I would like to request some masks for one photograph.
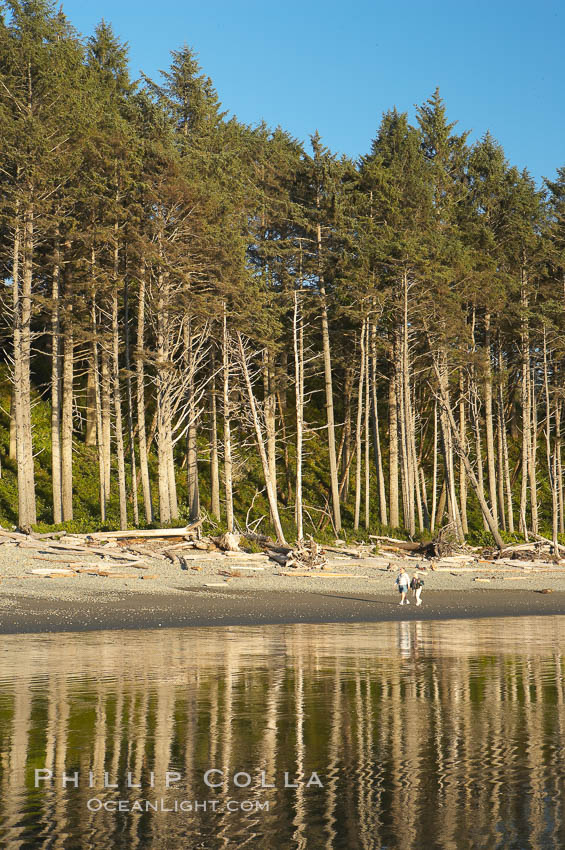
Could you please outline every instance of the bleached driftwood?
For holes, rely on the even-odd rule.
[[[105,532],[95,532],[87,536],[95,540],[116,539],[139,538],[181,537],[197,530],[202,524],[203,520],[199,520],[181,528],[171,528],[117,531]]]
[[[226,551],[239,552],[239,544],[242,536],[237,532],[227,532],[219,537],[213,538],[213,541],[221,550]]]

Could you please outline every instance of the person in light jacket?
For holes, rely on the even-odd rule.
[[[410,604],[407,598],[407,594],[409,589],[409,579],[408,575],[403,567],[400,567],[399,575],[397,576],[396,583],[399,592],[401,596],[400,605]]]

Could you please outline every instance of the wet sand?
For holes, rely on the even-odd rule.
[[[565,614],[565,590],[544,594],[530,590],[477,589],[457,591],[431,590],[424,595],[422,605],[399,606],[397,593],[377,594],[364,589],[353,592],[324,589],[303,592],[246,590],[233,586],[222,588],[174,587],[172,593],[113,593],[111,598],[100,597],[81,601],[56,599],[52,595],[27,597],[3,593],[0,611],[0,634],[84,631],[107,629],[143,629],[198,626],[202,627],[292,623],[369,622],[545,615]]]

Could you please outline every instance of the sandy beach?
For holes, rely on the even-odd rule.
[[[513,567],[484,564],[472,559],[460,566],[440,566],[424,575],[423,605],[417,608],[412,597],[410,606],[401,606],[394,582],[401,564],[411,573],[421,561],[397,558],[394,562],[382,555],[357,558],[333,553],[325,570],[303,575],[291,574],[259,554],[252,558],[194,553],[188,570],[163,559],[143,558],[145,570],[111,566],[110,572],[128,573],[127,579],[81,573],[67,577],[50,578],[32,573],[32,569],[61,569],[70,558],[49,558],[13,544],[0,546],[0,634],[193,626],[246,625],[305,622],[374,622],[395,620],[467,618],[527,615],[552,615],[565,613],[565,568],[530,569],[525,565]],[[93,557],[73,556],[73,563],[92,564]]]

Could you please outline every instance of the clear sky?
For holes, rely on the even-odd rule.
[[[169,51],[186,43],[197,51],[203,70],[211,77],[225,109],[251,125],[264,119],[272,128],[279,124],[305,143],[317,128],[332,151],[356,157],[368,151],[383,112],[393,106],[414,116],[414,104],[420,104],[439,86],[451,120],[458,120],[458,130],[470,130],[472,139],[481,137],[489,128],[513,165],[527,167],[536,179],[554,176],[556,168],[565,166],[565,65],[564,61],[565,5],[559,0],[369,0],[182,0],[63,0],[63,9],[78,30],[89,35],[101,17],[112,23],[117,34],[129,42],[132,73],[142,70],[151,76],[169,65]]]

